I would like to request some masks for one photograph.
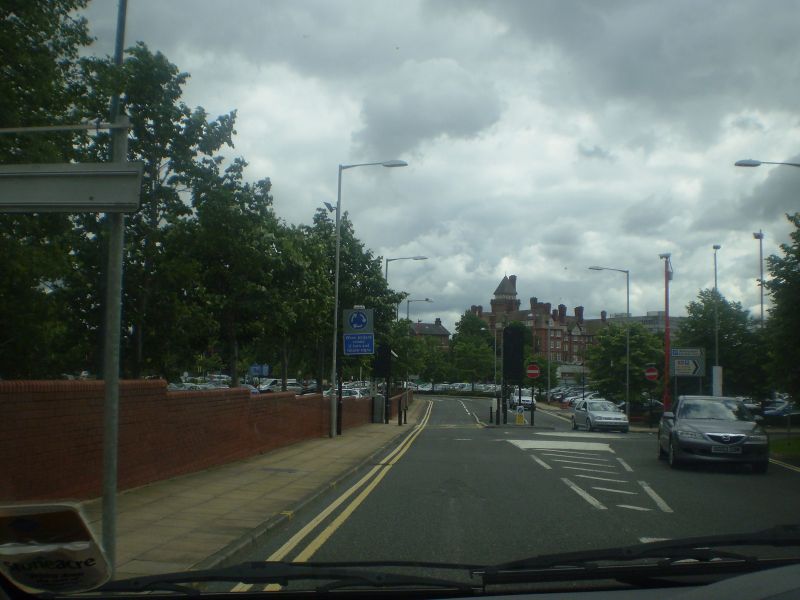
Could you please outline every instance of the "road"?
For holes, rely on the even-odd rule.
[[[748,468],[692,467],[673,470],[657,457],[654,433],[610,433],[571,431],[568,420],[537,410],[534,426],[487,426],[489,401],[484,399],[421,397],[431,406],[420,426],[382,460],[315,502],[253,552],[250,560],[339,561],[409,560],[489,564],[538,554],[639,543],[653,540],[754,530],[797,521],[797,509],[800,505],[800,473],[773,464],[766,475],[751,474]]]

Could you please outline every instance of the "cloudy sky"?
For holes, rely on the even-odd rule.
[[[411,304],[411,318],[429,321],[438,316],[449,329],[472,303],[488,307],[492,292],[505,274],[516,274],[523,307],[532,295],[555,305],[584,306],[587,317],[625,311],[625,275],[587,270],[591,264],[631,270],[631,313],[663,310],[663,264],[658,254],[670,252],[675,273],[671,288],[671,313],[683,314],[700,289],[713,286],[713,244],[718,244],[719,291],[759,315],[758,246],[752,232],[764,229],[764,255],[775,253],[791,231],[783,214],[800,210],[800,169],[786,166],[733,167],[737,159],[800,162],[800,35],[800,1],[664,0],[649,1],[291,0],[128,0],[126,46],[140,40],[192,75],[183,98],[191,106],[203,106],[212,116],[238,110],[236,147],[227,154],[247,159],[249,180],[271,177],[277,215],[292,223],[308,223],[322,202],[336,202],[337,165],[397,159],[408,161],[407,168],[365,167],[344,171],[342,201],[363,241],[381,257],[428,256],[428,261],[392,261],[388,280],[394,288],[435,302]],[[86,11],[98,55],[113,53],[117,1],[95,0]]]

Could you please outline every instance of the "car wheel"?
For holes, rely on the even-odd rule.
[[[627,428],[625,428],[621,430],[623,434],[624,432],[626,435],[629,431],[629,428],[625,427]]]
[[[578,428],[577,424],[575,421],[574,417],[572,417],[571,422],[571,426],[572,430],[577,430]]]
[[[679,462],[675,454],[674,445],[671,439],[669,443],[668,456],[668,463],[671,468],[678,468]]]
[[[769,460],[756,463],[755,462],[752,466],[754,473],[763,474],[767,473],[768,470]]]

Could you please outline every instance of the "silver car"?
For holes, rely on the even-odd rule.
[[[616,408],[612,402],[599,398],[580,400],[576,404],[572,418],[572,430],[584,427],[589,431],[600,430],[619,430],[626,434],[629,430],[629,422],[627,416]]]

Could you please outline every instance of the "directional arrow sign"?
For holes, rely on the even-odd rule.
[[[698,376],[702,374],[700,368],[700,363],[694,359],[675,359],[674,364],[674,376]]]
[[[705,375],[705,352],[704,348],[672,348],[670,353],[671,355],[671,372],[673,376],[694,377],[701,377]]]

